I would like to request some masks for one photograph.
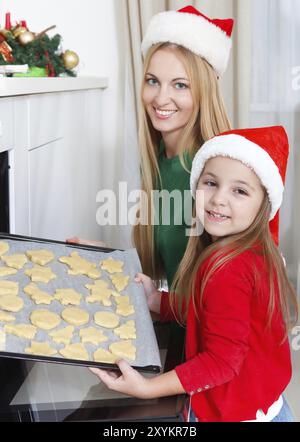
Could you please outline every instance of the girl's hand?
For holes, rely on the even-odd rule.
[[[135,278],[135,281],[143,284],[145,292],[147,299],[147,303],[150,311],[160,314],[161,295],[162,297],[161,292],[157,290],[151,278],[141,273],[138,273]]]
[[[111,371],[109,372],[105,370],[92,367],[88,369],[95,374],[109,389],[135,397],[141,399],[147,399],[151,398],[151,392],[149,379],[144,377],[134,369],[124,360],[120,360],[116,362],[121,372],[121,374]]]

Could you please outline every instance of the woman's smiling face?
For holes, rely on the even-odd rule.
[[[143,103],[155,129],[161,132],[163,138],[168,137],[176,140],[179,136],[182,130],[186,125],[191,117],[193,109],[193,101],[188,76],[184,67],[176,51],[169,48],[163,48],[154,53],[150,61],[145,77],[142,97]]]
[[[196,205],[197,215],[200,219],[205,229],[212,237],[213,241],[217,240],[218,238],[243,232],[252,224],[260,209],[265,193],[260,181],[256,174],[248,167],[239,161],[225,157],[216,157],[208,160],[198,182],[197,191],[204,191],[196,194]]]

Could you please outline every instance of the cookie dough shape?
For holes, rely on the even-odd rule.
[[[129,280],[129,276],[122,274],[117,274],[115,275],[109,275],[113,284],[117,290],[117,291],[121,291],[125,289],[127,287]]]
[[[15,320],[15,317],[12,315],[8,313],[1,311],[0,312],[0,322],[11,322]]]
[[[121,315],[122,316],[128,316],[134,313],[135,311],[134,306],[129,303],[129,297],[127,296],[121,296],[115,299],[117,306],[116,313]]]
[[[68,326],[58,330],[50,332],[49,334],[56,343],[61,343],[65,344],[65,345],[70,343],[73,336],[74,330],[74,326],[70,326],[72,325]]]
[[[119,327],[114,329],[114,333],[122,339],[136,339],[136,330],[135,323],[133,320],[129,320],[124,324]]]
[[[103,304],[105,306],[111,306],[112,304],[110,300],[111,295],[112,296],[113,292],[112,290],[108,288],[108,284],[107,282],[102,280],[98,280],[93,284],[86,284],[85,287],[89,289],[91,294],[91,295],[86,298],[86,301],[91,303],[95,302],[99,302]]]
[[[26,255],[24,254],[13,254],[15,255],[11,255],[1,256],[1,258],[5,263],[8,267],[10,267],[14,268],[18,270],[23,268],[23,267],[27,262],[28,261]]]
[[[119,324],[119,316],[114,313],[110,312],[106,312],[100,311],[101,312],[96,312],[94,316],[94,320],[96,324],[106,328],[114,328],[118,326]]]
[[[13,312],[17,312],[21,310],[23,308],[24,304],[23,299],[17,296],[7,295],[3,295],[5,296],[0,296],[0,308],[7,311]]]
[[[135,360],[136,356],[136,349],[131,340],[124,340],[122,341],[115,342],[111,344],[110,343],[109,349],[113,354],[119,357],[128,359],[133,360]]]
[[[0,280],[0,297],[4,295],[8,295],[17,296],[19,291],[19,285],[18,283],[14,281],[4,280]]]
[[[82,343],[76,343],[74,344],[70,344],[65,346],[63,349],[59,350],[59,353],[63,355],[65,358],[81,360],[88,360],[89,358],[88,352]]]
[[[101,348],[99,348],[94,352],[93,357],[94,361],[106,363],[115,363],[118,358],[109,351]]]
[[[23,288],[24,292],[31,297],[31,298],[37,305],[41,304],[45,304],[49,305],[54,300],[53,296],[49,295],[47,292],[43,291],[34,283],[31,283]]]
[[[65,321],[72,325],[78,326],[86,324],[89,320],[89,316],[88,312],[82,309],[75,307],[68,307],[62,311],[61,315]]]
[[[47,283],[52,280],[56,278],[56,276],[52,271],[50,267],[46,267],[38,266],[37,265],[25,271],[25,274],[29,276],[30,277],[32,282],[40,282]]]
[[[61,320],[60,316],[55,313],[45,309],[41,309],[39,310],[35,310],[31,313],[30,318],[31,323],[36,326],[44,330],[50,330],[58,326],[61,321]]]
[[[101,264],[101,268],[111,274],[115,273],[119,273],[123,271],[123,267],[124,265],[123,261],[116,260],[111,257],[111,256],[106,259],[107,260],[102,260],[100,264]]]
[[[99,330],[94,327],[89,327],[80,330],[79,334],[82,343],[91,343],[97,345],[108,340],[108,337],[104,335],[102,331]]]
[[[9,244],[7,242],[1,241],[0,242],[0,256],[1,256],[6,253],[9,249]]]
[[[101,272],[96,269],[96,264],[84,259],[77,252],[73,252],[68,256],[63,256],[59,258],[59,261],[68,265],[69,267],[68,274],[73,275],[79,275],[83,274],[93,279],[97,279],[101,276]]]
[[[67,304],[75,305],[79,305],[82,297],[82,295],[73,289],[71,288],[67,288],[63,289],[57,289],[54,295],[54,298],[59,301],[64,305],[69,305]]]
[[[3,266],[1,267],[0,268],[0,277],[3,277],[15,274],[17,273],[17,270],[16,269],[4,266]]]
[[[33,263],[38,264],[43,266],[53,260],[55,256],[51,251],[45,249],[41,249],[39,250],[30,250],[26,252],[26,254]]]
[[[4,326],[4,331],[7,333],[15,335],[21,338],[30,339],[28,340],[34,339],[37,329],[36,327],[30,324],[21,324],[13,325],[9,324]]]
[[[25,348],[25,353],[36,355],[47,356],[52,356],[57,353],[56,349],[52,348],[47,342],[43,342],[32,341],[30,347]]]

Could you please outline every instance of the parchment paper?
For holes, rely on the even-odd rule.
[[[91,326],[98,328],[110,339],[106,342],[102,343],[97,346],[89,343],[84,344],[89,354],[89,360],[93,362],[93,354],[99,346],[107,350],[109,344],[121,339],[114,334],[113,330],[101,327],[95,324],[93,320],[96,311],[106,311],[115,312],[116,304],[112,296],[112,306],[106,307],[99,303],[89,303],[85,301],[85,297],[90,295],[90,291],[86,288],[84,284],[93,284],[94,280],[86,276],[80,275],[74,276],[67,273],[69,267],[65,264],[59,262],[58,258],[62,256],[69,256],[71,252],[77,251],[80,256],[96,264],[96,268],[101,271],[101,279],[107,280],[110,288],[115,289],[108,275],[99,265],[101,260],[106,259],[110,256],[124,262],[123,273],[130,276],[129,284],[120,294],[129,296],[130,303],[134,305],[135,313],[126,317],[120,316],[120,326],[129,320],[135,320],[137,338],[131,341],[136,348],[136,361],[128,360],[131,365],[138,367],[155,366],[162,367],[156,338],[151,318],[142,285],[133,281],[136,273],[141,271],[141,265],[136,250],[132,249],[107,253],[101,251],[87,250],[66,245],[43,242],[12,240],[0,237],[0,241],[8,242],[11,249],[4,255],[9,255],[17,253],[25,253],[29,250],[40,249],[47,249],[52,251],[56,258],[45,266],[50,267],[57,277],[47,284],[38,282],[38,287],[52,295],[60,288],[72,288],[83,295],[79,308],[85,309],[90,315],[90,322],[80,327],[75,327],[72,343],[80,342],[79,329]],[[67,307],[55,299],[50,305],[40,304],[35,304],[28,295],[24,293],[23,288],[31,282],[30,276],[25,275],[25,271],[35,265],[28,259],[28,263],[16,274],[0,278],[19,282],[19,296],[24,300],[24,308],[18,313],[10,313],[16,317],[16,321],[6,324],[30,323],[29,317],[32,311],[40,309],[47,309],[60,315],[63,309]],[[2,340],[1,351],[24,354],[24,359],[33,357],[24,352],[25,348],[30,346],[30,340],[23,339],[8,333],[3,332],[5,323],[0,321],[0,329]],[[39,328],[34,340],[41,342],[49,342],[50,346],[58,350],[64,347],[64,344],[55,343],[47,333],[63,328],[68,325],[61,317],[61,324],[48,332]],[[42,357],[46,361],[55,362],[54,358],[61,358],[66,361],[70,361],[58,353],[51,357]],[[0,266],[5,266],[4,262],[0,260]],[[106,365],[99,362],[101,366]],[[88,360],[85,365],[89,365]]]

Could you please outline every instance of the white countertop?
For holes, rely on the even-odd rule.
[[[24,95],[56,92],[77,90],[96,89],[103,89],[108,87],[108,79],[104,77],[61,77],[49,78],[45,77],[38,78],[26,77],[22,78],[2,77],[0,80],[0,97],[4,97]]]

